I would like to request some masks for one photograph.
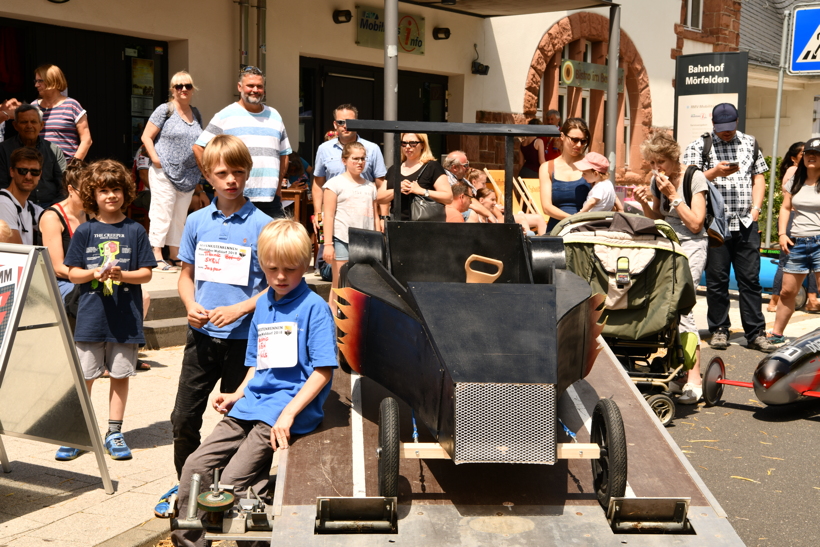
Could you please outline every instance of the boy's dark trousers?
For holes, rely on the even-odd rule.
[[[174,462],[178,477],[181,477],[183,467],[187,458],[200,446],[200,431],[203,421],[202,417],[208,405],[210,395],[219,380],[221,393],[232,393],[240,386],[246,375],[245,357],[248,339],[222,339],[209,336],[189,327],[175,403],[171,418],[174,442]]]

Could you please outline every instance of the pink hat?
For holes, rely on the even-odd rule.
[[[575,168],[580,171],[591,170],[589,169],[602,173],[608,173],[610,165],[610,163],[607,158],[600,154],[595,152],[589,152],[584,158],[574,163]]]

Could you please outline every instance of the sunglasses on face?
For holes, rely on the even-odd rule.
[[[334,123],[339,126],[345,126],[347,121],[346,119],[342,119],[340,120],[334,120]]]
[[[588,139],[584,138],[577,138],[564,134],[564,136],[570,140],[575,144],[586,145],[588,141]]]
[[[466,163],[463,163],[457,162],[456,165],[459,165],[465,168],[469,168],[469,166],[470,164],[468,160]]]
[[[417,146],[422,142],[420,141],[401,141],[401,143],[400,143],[402,147],[413,147],[413,148]]]
[[[22,176],[26,176],[27,174],[31,173],[31,175],[35,177],[40,176],[42,170],[40,169],[21,168],[17,167],[18,168],[15,168],[18,174]]]
[[[39,78],[34,80],[35,85],[41,84],[44,83],[44,80]]]
[[[181,91],[183,88],[190,91],[194,87],[192,83],[189,83],[185,84],[177,84],[172,87],[177,91]]]

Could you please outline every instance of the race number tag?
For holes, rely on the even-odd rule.
[[[270,368],[287,368],[294,367],[298,360],[298,330],[296,322],[280,322],[269,324],[258,325],[257,355],[257,370],[262,370]]]
[[[252,248],[238,245],[210,242],[199,242],[196,247],[195,260],[195,281],[206,281],[233,285],[248,286],[249,276],[252,252]]]

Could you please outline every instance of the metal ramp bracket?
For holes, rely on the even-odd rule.
[[[316,507],[315,534],[329,534],[350,533],[354,534],[367,533],[398,534],[397,521],[397,497],[318,497]]]
[[[607,512],[607,519],[614,533],[660,533],[695,534],[694,530],[687,517],[690,502],[690,498],[635,498],[613,497],[610,502]]]

